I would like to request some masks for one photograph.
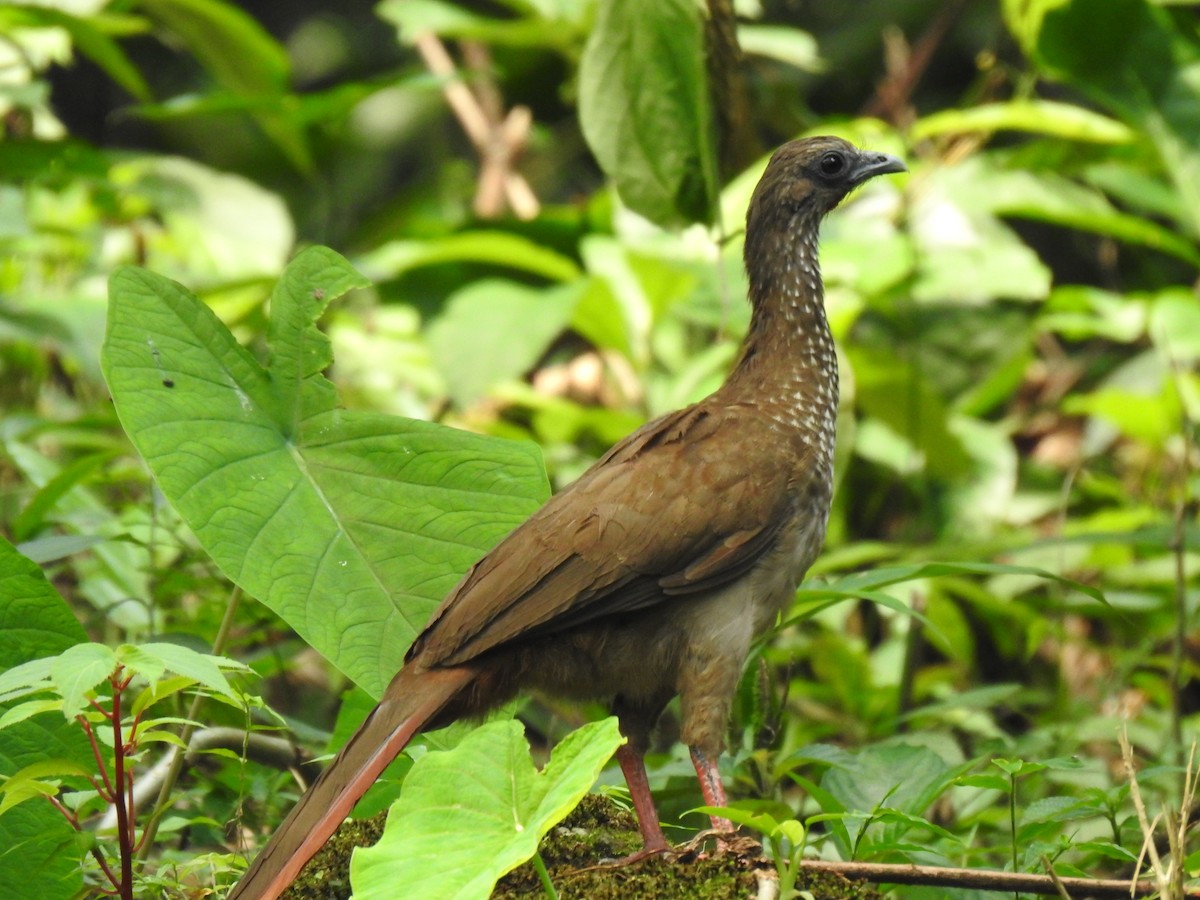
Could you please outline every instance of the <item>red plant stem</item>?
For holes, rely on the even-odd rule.
[[[118,892],[117,879],[107,862],[97,847],[93,846],[89,851],[99,866],[103,874],[113,886],[113,889],[97,888],[101,893],[115,896]],[[57,797],[51,796],[47,798],[53,807],[58,810],[76,831],[82,831],[77,813],[65,807]]]
[[[55,796],[46,797],[54,808],[58,810],[72,827],[77,831],[81,830],[77,813],[69,809]]]
[[[136,838],[136,812],[134,796],[135,772],[131,767],[127,772],[126,787],[127,794],[126,802],[128,825],[128,841],[133,853],[138,851],[138,842]],[[125,747],[125,755],[129,756],[136,752],[138,744],[138,734],[142,713],[138,712],[132,719]],[[132,681],[134,676],[130,675],[123,680],[118,686],[119,691],[123,693]]]
[[[100,867],[104,875],[113,886],[111,889],[99,888],[102,893],[113,895],[117,895],[120,888],[117,877],[100,852],[98,848],[94,847],[89,851]]]
[[[88,737],[103,785],[95,785],[98,792],[105,801],[111,803],[114,796],[113,786],[108,774],[104,759],[97,742],[92,726],[84,716],[78,715],[77,720]]]
[[[132,824],[126,795],[127,779],[125,768],[126,749],[121,730],[121,701],[123,689],[129,685],[129,679],[120,680],[120,666],[109,679],[113,687],[111,722],[113,726],[114,746],[114,781],[117,789],[113,790],[121,865],[121,880],[119,885],[123,900],[133,900],[133,857]]]

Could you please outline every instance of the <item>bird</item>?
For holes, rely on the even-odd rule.
[[[735,365],[719,389],[693,405],[661,416],[628,435],[475,564],[444,599],[406,653],[405,661],[366,720],[287,816],[229,895],[230,900],[274,900],[343,821],[362,794],[417,733],[478,716],[528,690],[570,700],[604,700],[617,717],[625,742],[615,754],[630,791],[646,854],[669,848],[658,819],[643,760],[656,720],[673,697],[680,697],[681,739],[688,746],[706,805],[728,805],[717,766],[738,681],[755,639],[775,623],[822,547],[831,503],[838,394],[837,354],[827,321],[818,256],[819,224],[853,189],[877,175],[908,171],[899,157],[857,148],[839,137],[819,136],[790,141],[775,151],[753,193],[746,217],[744,248],[751,321]],[[717,816],[713,827],[731,831],[732,824]]]

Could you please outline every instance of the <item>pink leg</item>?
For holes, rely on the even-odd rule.
[[[703,797],[706,805],[714,807],[726,807],[728,803],[722,781],[715,760],[710,760],[702,750],[694,746],[689,748],[694,766],[697,772]],[[730,820],[713,815],[711,819],[713,830],[725,832],[734,832],[734,826]]]
[[[669,848],[660,824],[649,786],[642,753],[632,749],[628,742],[616,750],[616,757],[627,782],[639,825],[645,849],[634,857],[665,851]]]

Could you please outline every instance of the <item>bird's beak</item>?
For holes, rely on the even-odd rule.
[[[888,154],[875,152],[867,152],[860,154],[851,174],[851,181],[856,186],[874,177],[882,174],[906,172],[907,168],[903,161],[896,157]]]

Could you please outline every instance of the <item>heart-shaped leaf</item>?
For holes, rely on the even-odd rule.
[[[331,362],[329,343],[314,324],[330,300],[366,283],[341,256],[325,248],[310,248],[292,260],[272,295],[268,366],[263,367],[202,302],[180,285],[144,270],[123,267],[112,276],[103,367],[121,422],[165,494],[227,576],[281,615],[304,639],[375,697],[401,665],[404,652],[439,600],[478,557],[537,508],[549,490],[536,446],[471,434],[431,423],[338,408],[335,388],[320,374]]]

